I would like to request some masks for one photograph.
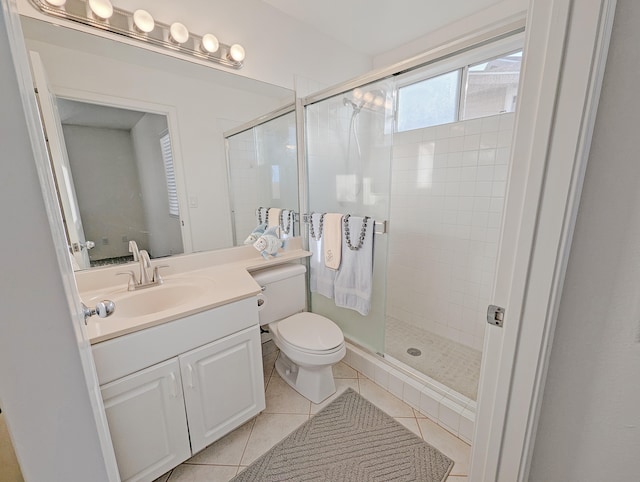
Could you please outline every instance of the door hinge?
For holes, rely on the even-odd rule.
[[[505,309],[502,307],[494,305],[489,305],[487,312],[487,322],[492,325],[502,327],[504,322]]]

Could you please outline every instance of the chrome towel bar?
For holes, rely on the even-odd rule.
[[[388,220],[382,221],[375,221],[374,230],[374,234],[388,234]],[[310,222],[311,214],[305,212],[302,216],[303,223],[309,224]]]

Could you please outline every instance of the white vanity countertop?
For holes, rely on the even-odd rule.
[[[241,247],[151,261],[153,265],[170,265],[161,273],[165,282],[161,285],[131,292],[127,291],[127,277],[114,275],[118,272],[136,269],[137,265],[131,263],[102,270],[75,273],[82,301],[90,308],[103,299],[115,298],[116,308],[114,314],[106,318],[90,317],[86,326],[90,344],[94,344],[161,324],[257,295],[261,290],[249,272],[279,264],[300,260],[312,254],[300,248],[300,243],[293,243],[291,247],[266,260],[252,247]],[[167,304],[167,307],[153,313],[145,313],[127,317],[124,308],[118,314],[118,298],[123,305],[138,295],[145,298],[142,307]],[[179,301],[174,303],[168,300],[172,297]],[[175,287],[181,289],[172,292]]]

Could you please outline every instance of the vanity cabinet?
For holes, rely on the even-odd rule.
[[[253,417],[265,408],[260,333],[254,297],[94,345],[93,350],[107,418],[122,481],[152,481]]]
[[[105,410],[120,475],[122,481],[132,481],[153,480],[191,456],[188,430],[185,415],[185,407],[180,377],[180,367],[177,359],[173,359],[110,383],[101,387]]]
[[[179,357],[184,389],[184,397],[192,450],[194,454],[239,426],[264,408],[264,383],[262,373],[260,336],[258,327],[247,332],[241,332],[187,353]],[[256,373],[256,367],[260,367],[260,371]]]

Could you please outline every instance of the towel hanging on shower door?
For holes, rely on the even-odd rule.
[[[342,256],[340,268],[336,276],[334,286],[334,298],[336,306],[353,309],[365,317],[370,311],[373,276],[373,267],[374,219],[367,217],[361,217],[345,215],[343,219]]]
[[[326,267],[330,269],[337,270],[339,269],[341,263],[342,245],[342,223],[343,215],[340,213],[326,213],[324,216],[324,232],[322,236],[323,240],[324,262]]]
[[[309,225],[310,236],[309,237],[309,248],[312,253],[310,260],[310,291],[316,293],[320,294],[330,299],[333,299],[334,293],[334,283],[336,275],[336,271],[325,267],[323,244],[323,230],[325,214],[319,213],[312,213]]]

